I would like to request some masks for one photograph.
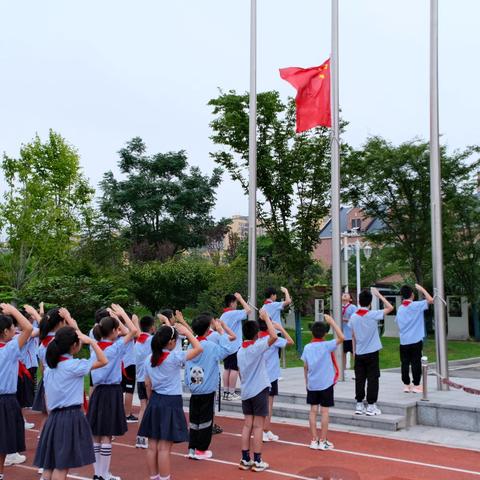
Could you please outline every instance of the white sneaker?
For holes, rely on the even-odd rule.
[[[235,401],[240,400],[241,397],[237,394],[234,392],[235,393],[230,393],[230,399],[231,401]]]
[[[363,403],[364,402],[358,402],[356,403],[355,414],[357,415],[361,415],[365,414],[365,407]]]
[[[44,471],[44,470],[43,468],[39,468],[37,472],[39,475],[42,475]]]
[[[262,460],[261,462],[254,462],[253,466],[252,466],[251,470],[257,472],[261,472],[269,468],[269,464]]]
[[[107,476],[105,480],[121,480],[121,477],[112,475],[110,472],[107,475]]]
[[[135,447],[137,448],[144,449],[148,449],[148,438],[140,436],[137,436],[136,439],[136,443]]]
[[[26,456],[22,455],[18,453],[12,453],[14,454],[9,454],[5,456],[4,466],[9,466],[24,463],[26,460]]]
[[[319,450],[330,450],[334,448],[334,447],[333,443],[332,443],[327,440],[323,441],[320,441],[319,444]]]
[[[319,450],[319,440],[312,440],[309,446],[310,449],[315,450]]]
[[[379,415],[382,413],[380,409],[375,405],[377,404],[369,404],[367,407],[366,411],[366,415],[369,416],[374,416]]]
[[[35,424],[33,423],[31,423],[26,421],[24,422],[25,430],[29,430],[34,428]]]
[[[410,393],[411,389],[411,385],[404,385],[404,387],[403,392],[406,393]]]
[[[223,400],[226,401],[231,401],[232,399],[232,394],[231,394],[228,392],[227,391],[224,395],[224,396]]]
[[[188,451],[187,458],[191,459],[195,459],[195,449],[190,448]]]
[[[239,469],[244,470],[250,470],[254,464],[254,461],[252,460],[248,461],[248,462],[242,459],[239,464]]]
[[[272,431],[268,431],[267,434],[268,437],[270,441],[277,441],[279,440],[279,436],[274,434]]]
[[[202,451],[198,450],[194,450],[194,456],[193,458],[197,460],[203,460],[212,458],[213,454],[211,450]]]

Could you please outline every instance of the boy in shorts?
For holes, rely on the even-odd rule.
[[[338,345],[344,341],[344,335],[331,316],[325,315],[325,322],[315,322],[311,329],[313,338],[311,342],[305,346],[301,358],[304,363],[305,380],[307,389],[307,402],[310,406],[309,422],[312,439],[309,448],[316,450],[326,450],[333,449],[334,445],[327,440],[329,420],[329,408],[334,406],[334,386],[338,377],[338,368],[334,356],[334,352]],[[329,341],[325,341],[325,336],[329,330],[329,325],[334,329],[337,338]],[[321,408],[321,437],[319,438],[317,431],[317,419],[319,404]]]

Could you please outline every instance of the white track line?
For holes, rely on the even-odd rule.
[[[36,472],[39,470],[35,467],[28,466],[26,465],[17,464],[15,465],[11,465],[17,468],[23,468],[21,469],[31,470]],[[75,480],[91,480],[91,478],[89,477],[85,477],[69,474],[68,473],[67,477]]]

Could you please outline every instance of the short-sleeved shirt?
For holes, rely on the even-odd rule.
[[[120,337],[108,347],[104,349],[104,353],[108,360],[108,364],[105,366],[92,371],[92,379],[95,386],[102,385],[120,384],[122,379],[122,370],[121,365],[128,343],[125,343],[124,338]]]
[[[269,300],[266,300],[262,308],[267,312],[272,322],[282,324],[281,313],[284,307],[283,306],[283,302],[273,302]]]
[[[428,310],[429,306],[427,300],[420,300],[422,301],[404,302],[398,309],[396,319],[398,325],[400,336],[400,344],[405,345],[417,343],[424,339],[425,334],[424,311]]]
[[[7,343],[0,343],[0,394],[14,394],[17,390],[19,363],[18,363],[21,358],[22,354],[18,341],[18,337],[15,337]]]
[[[185,364],[187,352],[182,350],[171,350],[173,351],[164,350],[168,355],[162,363],[156,367],[152,367],[151,362],[151,355],[145,360],[145,377],[150,379],[152,386],[152,390],[159,394],[166,395],[182,395],[182,384],[180,375],[182,366]]]
[[[189,388],[192,393],[198,395],[211,393],[217,390],[219,379],[219,362],[235,351],[226,333],[219,335],[218,345],[215,341],[210,340],[211,334],[205,339],[201,339],[201,345],[203,349],[202,353],[194,358],[186,362],[185,373],[185,383]]]
[[[348,322],[353,314],[357,311],[357,306],[352,304],[347,304],[349,305],[342,305],[342,328],[345,340],[352,340],[352,332],[350,327],[348,324]]]
[[[133,339],[132,341],[128,343],[126,349],[125,353],[123,357],[123,361],[124,367],[128,367],[132,365],[135,365],[135,342]]]
[[[383,319],[384,315],[383,310],[368,310],[360,307],[351,317],[348,325],[350,326],[355,337],[356,354],[361,355],[371,353],[378,351],[382,348],[378,330],[378,322]]]
[[[45,357],[47,348],[49,343],[55,338],[55,332],[51,332],[47,334],[47,335],[39,344],[37,354],[39,359],[44,367],[46,367],[46,361]]]
[[[307,389],[310,391],[319,391],[327,389],[335,383],[335,370],[331,354],[337,347],[336,339],[328,341],[313,341],[305,346],[302,354],[301,359],[307,366]]]
[[[227,326],[233,331],[236,336],[236,340],[232,342],[238,351],[242,344],[242,321],[247,319],[247,314],[245,310],[241,310],[225,309],[220,319],[224,321]]]
[[[95,361],[95,357],[90,357],[90,359],[75,359],[70,355],[62,355],[68,360],[60,361],[56,368],[45,367],[44,377],[45,394],[48,410],[83,404],[84,386],[84,376],[89,374]]]
[[[144,382],[145,376],[145,361],[151,353],[151,344],[153,336],[146,333],[142,333],[139,338],[135,344],[136,370],[136,378],[137,382]]]
[[[268,340],[256,340],[252,345],[248,342],[244,342],[241,348],[238,350],[237,357],[238,366],[241,380],[241,397],[243,401],[254,397],[266,388],[270,387],[271,383],[268,376],[264,354],[269,349]]]
[[[285,338],[279,337],[271,347],[266,350],[264,354],[264,358],[266,363],[267,373],[269,378],[270,384],[276,380],[280,377],[280,359],[278,354],[279,350],[285,348],[288,342]],[[268,341],[266,335],[263,341]]]

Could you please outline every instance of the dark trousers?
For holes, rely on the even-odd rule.
[[[36,393],[37,385],[37,367],[32,367],[28,369],[32,377],[33,388],[34,394]]]
[[[190,399],[189,420],[190,424],[189,439],[189,449],[196,449],[202,451],[208,450],[211,442],[214,412],[214,406],[215,392],[209,394],[191,395]]]
[[[400,345],[400,352],[401,366],[402,380],[405,385],[410,385],[410,365],[411,367],[413,380],[413,384],[417,386],[420,385],[422,370],[421,361],[423,345],[423,340],[413,344]]]
[[[363,402],[365,395],[365,385],[367,382],[367,401],[369,405],[377,402],[378,397],[380,372],[379,363],[379,351],[361,355],[355,355],[355,369],[356,395],[356,402]]]

